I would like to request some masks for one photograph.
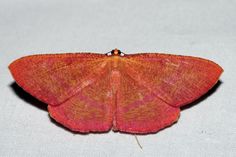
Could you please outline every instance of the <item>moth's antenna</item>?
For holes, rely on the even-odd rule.
[[[139,141],[137,136],[135,135],[134,135],[137,143],[141,150],[142,148],[143,150],[143,148]]]

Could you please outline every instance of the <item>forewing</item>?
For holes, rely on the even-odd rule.
[[[162,54],[135,54],[133,55],[128,55],[125,59],[126,64],[125,65],[127,73],[137,82],[138,82],[150,90],[160,99],[164,102],[170,105],[178,107],[182,106],[191,102],[195,100],[204,94],[216,84],[223,70],[220,66],[213,62],[208,60],[194,57],[172,55]]]
[[[104,60],[105,56],[101,54],[81,53],[76,54],[63,54],[41,55],[35,55],[21,58],[17,60],[10,64],[9,68],[17,84],[29,93],[37,98],[42,101],[50,105],[58,105],[62,103],[67,100],[74,95],[83,88],[95,80],[96,77],[103,74],[106,61]]]

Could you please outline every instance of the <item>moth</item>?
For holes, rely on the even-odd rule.
[[[44,103],[48,104],[48,111],[50,116],[65,127],[73,131],[82,133],[97,132],[106,132],[111,130],[135,134],[144,134],[153,133],[171,125],[178,120],[180,113],[180,107],[188,104],[194,101],[203,95],[213,87],[217,82],[223,70],[219,65],[209,60],[195,57],[156,53],[147,53],[125,54],[116,48],[107,54],[87,53],[44,54],[27,56],[16,60],[9,65],[10,71],[17,84],[27,92]]]

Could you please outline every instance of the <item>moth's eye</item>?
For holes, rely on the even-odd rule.
[[[121,52],[120,55],[120,56],[124,56],[125,54]]]
[[[110,52],[106,53],[107,56],[111,56],[112,54],[112,52]]]

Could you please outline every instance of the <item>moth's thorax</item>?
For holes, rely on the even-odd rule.
[[[120,56],[113,56],[112,63],[112,69],[117,69],[119,66],[120,60]]]
[[[116,92],[118,89],[120,85],[121,77],[120,71],[116,69],[113,69],[111,72],[110,82],[113,92]]]

